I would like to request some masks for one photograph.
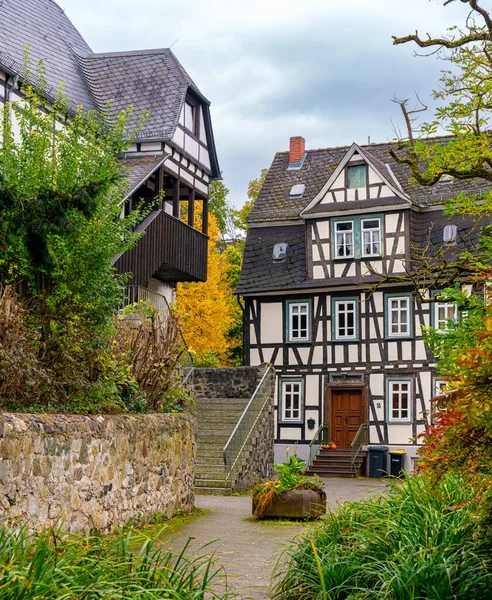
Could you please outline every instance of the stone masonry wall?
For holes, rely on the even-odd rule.
[[[192,392],[194,396],[202,398],[212,397],[219,398],[250,398],[256,388],[260,376],[258,377],[261,367],[237,367],[235,368],[197,368],[193,369]]]
[[[170,516],[179,510],[192,510],[194,503],[193,477],[196,448],[196,428],[194,419],[187,415],[119,415],[89,416],[53,414],[49,415],[2,413],[0,417],[0,515],[3,520],[29,519],[33,529],[58,523],[66,531],[80,533],[89,531],[93,526],[105,533],[134,519],[145,522],[155,514]]]
[[[274,448],[274,404],[273,400],[275,379],[275,371],[270,369],[260,391],[261,401],[268,400],[246,446],[240,466],[235,474],[233,488],[245,490],[251,489],[257,482],[273,478]],[[264,374],[264,364],[260,375]]]

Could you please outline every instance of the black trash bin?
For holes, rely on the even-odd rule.
[[[368,446],[369,454],[369,476],[372,478],[380,478],[387,475],[387,456],[388,448],[385,446]]]
[[[403,450],[390,450],[390,472],[391,476],[397,477],[401,477],[403,473],[403,468],[404,460],[406,452]]]

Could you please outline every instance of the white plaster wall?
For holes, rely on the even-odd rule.
[[[398,214],[386,214],[385,217],[385,222],[384,227],[385,233],[395,233],[397,230],[398,218],[399,218]]]
[[[280,437],[281,440],[300,440],[301,438],[301,434],[302,432],[301,427],[295,427],[291,428],[287,428],[289,429],[281,428]],[[291,449],[293,449],[291,443],[290,445]]]
[[[326,221],[318,221],[317,224],[318,232],[321,240],[322,239],[329,239],[330,237],[330,226],[329,221],[324,220]]]
[[[257,366],[261,364],[259,353],[257,349],[251,349],[250,352],[250,365],[253,366]]]
[[[144,152],[157,151],[161,151],[162,147],[160,142],[143,142],[141,145],[141,151]]]
[[[185,148],[186,152],[190,154],[193,157],[198,160],[199,156],[199,145],[197,141],[190,136],[186,134],[185,137]]]
[[[175,132],[172,139],[174,144],[175,144],[181,148],[184,148],[184,131],[179,128],[176,128]]]
[[[260,326],[261,344],[269,344],[282,343],[283,339],[282,308],[282,302],[274,303],[262,303],[261,308],[261,322]]]
[[[307,375],[305,381],[305,405],[319,405],[320,399],[319,401],[318,393],[319,375]]]
[[[169,304],[174,304],[176,297],[176,293],[175,289],[167,283],[153,278],[150,278],[147,285],[148,289],[161,295],[164,296]]]
[[[388,426],[388,443],[395,445],[403,444],[407,444],[411,443],[412,435],[412,428],[411,424],[394,424],[390,423]]]
[[[204,148],[200,146],[199,153],[199,162],[209,169],[210,169],[210,160],[208,151],[204,149]]]
[[[373,184],[382,183],[383,181],[379,175],[373,168],[369,166],[368,171],[369,184]]]

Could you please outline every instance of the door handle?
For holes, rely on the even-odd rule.
[[[346,416],[345,419],[345,424],[348,424],[348,416]]]

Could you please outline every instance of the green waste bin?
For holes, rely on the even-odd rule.
[[[388,447],[384,446],[368,446],[369,454],[369,476],[372,478],[380,478],[387,475],[387,459]]]
[[[403,473],[404,458],[406,454],[405,450],[400,449],[396,449],[389,452],[390,456],[390,472],[391,476],[397,477],[401,477]]]

